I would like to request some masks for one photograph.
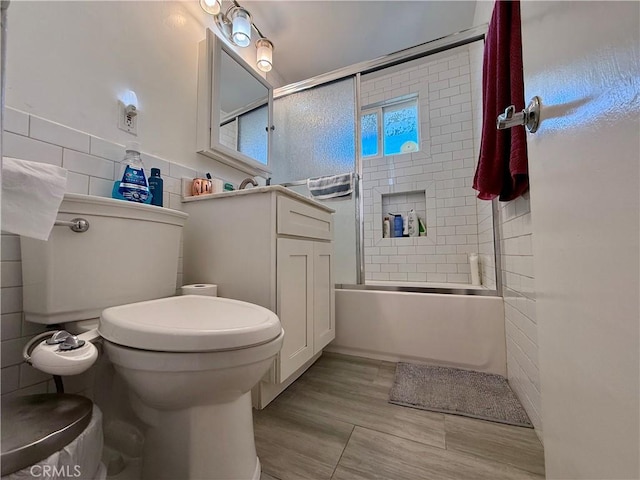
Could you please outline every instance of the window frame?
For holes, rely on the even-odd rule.
[[[359,147],[361,158],[366,159],[372,159],[382,157],[384,156],[383,150],[382,119],[382,112],[383,114],[382,106],[372,108],[362,109],[359,117],[360,127],[362,127],[362,117],[366,115],[375,114],[377,121],[376,120],[377,128],[377,154],[373,155],[369,155],[365,156],[363,153],[363,149],[362,128],[360,128],[360,137],[359,141],[360,145]]]
[[[401,106],[403,104],[408,104],[415,105],[417,114],[417,129],[416,127],[417,137],[418,151],[420,151],[420,143],[421,139],[420,126],[420,106],[418,94],[411,94],[384,101],[379,102],[362,107],[360,113],[358,120],[360,123],[360,130],[359,147],[360,155],[363,160],[368,159],[378,159],[391,156],[404,155],[411,152],[404,153],[400,152],[393,154],[385,155],[384,150],[385,141],[384,132],[384,111],[388,108]],[[362,117],[371,114],[376,114],[377,120],[377,155],[363,155],[362,132]]]

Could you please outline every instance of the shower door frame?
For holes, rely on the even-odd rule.
[[[367,285],[365,281],[364,240],[364,222],[362,217],[364,209],[364,202],[361,182],[363,170],[362,160],[359,147],[360,129],[359,117],[361,108],[360,93],[361,75],[371,73],[407,62],[479,41],[484,41],[489,24],[483,24],[435,40],[368,61],[362,62],[275,89],[273,93],[274,100],[281,97],[350,77],[355,79],[355,136],[356,140],[354,173],[356,178],[355,193],[356,228],[356,284],[335,284],[336,289],[365,290],[375,290],[418,293],[442,293],[463,295],[502,296],[503,288],[501,273],[501,252],[499,238],[499,209],[497,200],[492,200],[492,214],[496,289],[462,288],[458,286],[421,286]],[[302,181],[289,183],[284,186],[302,183]]]

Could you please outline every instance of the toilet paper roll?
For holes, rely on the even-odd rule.
[[[217,297],[217,285],[213,284],[192,284],[180,287],[180,295],[191,295],[210,296]]]

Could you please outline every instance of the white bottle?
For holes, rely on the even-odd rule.
[[[414,209],[411,209],[408,214],[408,235],[411,237],[419,237],[419,227],[418,218],[416,213]]]
[[[389,217],[385,217],[383,223],[383,238],[390,238],[391,234],[391,225]]]
[[[471,278],[471,284],[477,286],[481,285],[481,281],[479,269],[479,257],[477,253],[470,253],[469,258]]]

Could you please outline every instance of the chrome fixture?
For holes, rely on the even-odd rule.
[[[254,187],[258,186],[258,183],[252,178],[245,178],[241,183],[239,187],[239,190],[241,190],[245,188],[248,184],[252,184]]]
[[[75,218],[70,221],[56,220],[54,226],[66,226],[70,228],[74,232],[78,233],[82,233],[86,232],[90,228],[90,224],[86,219],[82,218]]]
[[[272,69],[272,56],[274,47],[272,42],[265,37],[252,20],[251,14],[235,0],[234,0],[225,13],[221,13],[221,0],[200,0],[200,6],[207,13],[213,16],[216,24],[226,39],[227,39],[234,45],[245,48],[251,44],[251,32],[253,28],[260,37],[255,44],[257,52],[256,64],[258,69],[262,71],[267,72]]]
[[[46,344],[51,345],[61,344],[65,342],[67,338],[72,335],[70,333],[64,330],[59,330],[59,331],[54,332],[52,336],[46,340]]]
[[[540,113],[541,101],[538,96],[534,96],[527,107],[520,112],[516,112],[514,104],[506,108],[504,113],[497,117],[497,129],[500,130],[511,128],[517,126],[524,125],[530,133],[534,133],[537,131],[540,121]]]

